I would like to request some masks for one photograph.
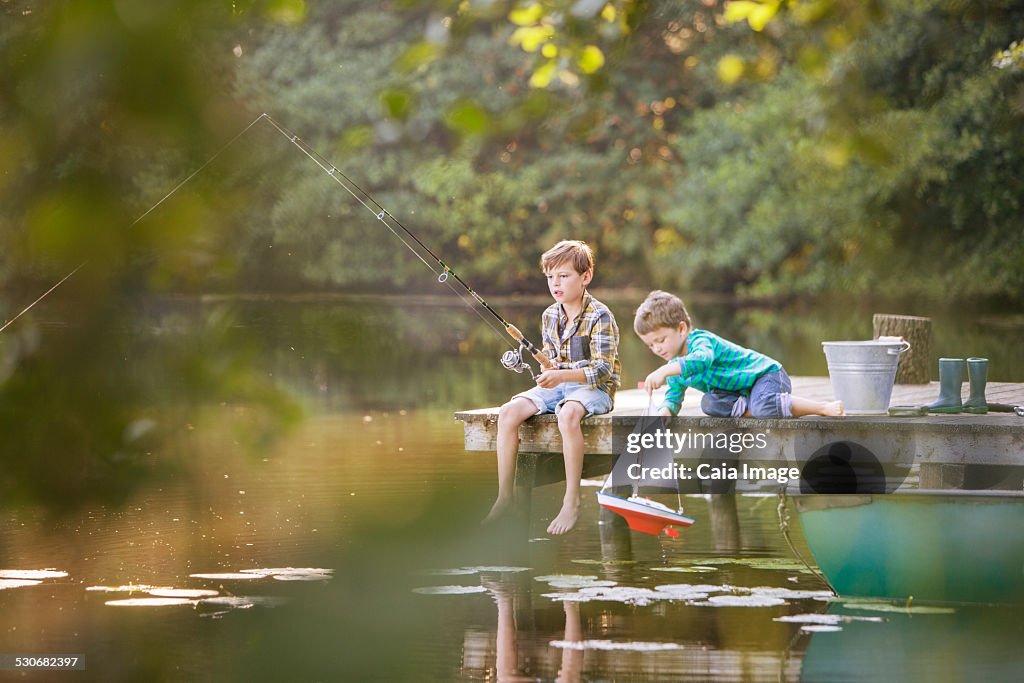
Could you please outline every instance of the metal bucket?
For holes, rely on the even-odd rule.
[[[900,355],[911,348],[907,341],[872,341],[852,341],[822,342],[835,399],[843,401],[845,413],[852,415],[887,414]]]

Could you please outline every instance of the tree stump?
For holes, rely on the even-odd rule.
[[[932,322],[930,318],[889,314],[873,314],[873,334],[876,339],[882,336],[894,336],[903,337],[911,346],[910,350],[901,355],[895,380],[895,384],[929,384],[931,373],[932,337]]]

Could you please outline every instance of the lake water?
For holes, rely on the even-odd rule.
[[[251,346],[247,370],[286,389],[302,407],[303,419],[284,429],[268,428],[267,411],[243,402],[221,401],[153,411],[164,437],[146,475],[127,491],[122,504],[86,504],[55,512],[52,506],[7,503],[0,518],[0,570],[54,570],[30,586],[0,582],[0,654],[83,655],[89,680],[651,680],[740,681],[1011,680],[1016,677],[1024,626],[1013,608],[959,607],[948,613],[889,613],[850,608],[824,600],[827,589],[794,554],[779,531],[776,497],[738,496],[739,542],[727,551],[711,531],[708,499],[685,497],[686,513],[698,520],[677,539],[623,533],[601,522],[592,487],[586,489],[578,528],[563,538],[547,538],[543,530],[559,506],[561,485],[536,490],[530,532],[478,527],[495,491],[493,455],[464,452],[455,409],[498,404],[530,381],[503,370],[495,360],[505,347],[466,309],[427,302],[171,302],[156,305],[139,328],[122,330],[130,364],[134,338],[167,337],[222,308],[231,309],[230,324]],[[708,326],[781,358],[793,374],[825,374],[819,340],[869,337],[871,324],[844,314],[807,324],[810,316],[718,311],[692,310]],[[1022,381],[1018,322],[978,327],[937,319],[937,354],[989,355],[992,379]],[[614,308],[623,322],[624,387],[633,384],[656,365],[628,331],[628,304]],[[107,602],[156,597],[145,591],[101,591],[127,585],[218,591],[214,602],[189,593],[177,605],[133,606]],[[510,309],[513,320],[529,331],[539,306]],[[60,334],[59,317],[39,315],[41,334]],[[192,576],[241,572],[268,569],[256,578]],[[33,673],[24,680],[62,680],[74,674]],[[5,457],[46,459],[49,453],[6,453]],[[797,527],[792,534],[797,551],[809,558]]]

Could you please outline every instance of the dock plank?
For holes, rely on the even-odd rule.
[[[912,458],[919,463],[956,464],[1024,465],[1024,418],[1011,413],[932,415],[925,417],[849,416],[838,418],[812,417],[784,420],[771,420],[748,418],[715,418],[704,416],[700,410],[700,392],[690,389],[687,393],[679,416],[687,428],[716,432],[739,429],[765,431],[778,447],[765,454],[765,458],[792,462],[796,453],[823,439],[846,439],[879,444],[900,459]],[[647,395],[638,389],[617,392],[614,411],[584,421],[585,453],[612,455],[612,426],[614,418],[639,418],[650,408]],[[466,449],[472,451],[495,451],[497,407],[458,411],[454,416],[464,424]],[[561,453],[561,441],[554,415],[542,415],[529,419],[521,428],[521,453]],[[915,405],[933,401],[939,393],[939,383],[933,382],[927,385],[898,385],[894,387],[891,405]],[[828,377],[793,377],[793,394],[820,400],[832,400],[832,392]],[[989,382],[986,391],[988,401],[1024,406],[1024,383]],[[969,395],[968,384],[964,382],[963,399]],[[657,391],[652,405],[657,405],[660,397]]]

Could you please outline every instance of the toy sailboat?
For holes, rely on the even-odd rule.
[[[643,533],[658,536],[664,531],[668,537],[679,538],[679,533],[675,526],[691,526],[696,520],[684,515],[682,507],[676,512],[667,506],[647,498],[636,495],[625,498],[612,495],[601,490],[597,492],[598,504],[622,516],[626,521],[630,529]]]
[[[684,515],[678,481],[674,480],[637,478],[630,475],[631,467],[641,465],[636,471],[643,472],[645,466],[662,467],[673,464],[673,452],[668,449],[640,449],[632,453],[627,447],[618,456],[612,470],[601,489],[597,493],[598,503],[603,507],[623,517],[631,530],[656,536],[664,532],[668,537],[679,538],[678,526],[688,527],[695,523],[694,519]],[[637,494],[641,486],[648,488],[674,489],[678,499],[678,509],[674,510],[663,504]],[[649,403],[647,414],[638,421],[631,437],[664,427],[662,417],[649,415],[650,409]],[[621,490],[627,487],[632,487],[632,495],[625,497],[614,494],[608,489]],[[641,443],[641,439],[629,438],[626,443]]]

